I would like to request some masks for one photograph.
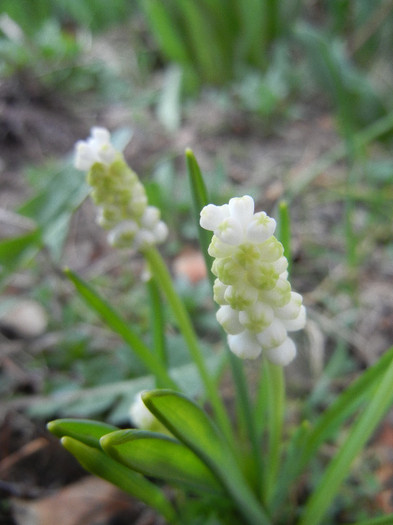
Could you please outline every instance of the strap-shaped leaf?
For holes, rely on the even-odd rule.
[[[392,388],[393,382],[393,357],[391,357],[390,362],[385,370],[379,376],[377,385],[369,402],[351,428],[345,441],[326,469],[315,490],[311,495],[304,509],[299,525],[319,525],[325,513],[339,490],[341,482],[347,477],[352,463],[363,448],[390,407],[393,400]]]
[[[215,424],[199,406],[182,394],[168,390],[154,390],[143,394],[143,400],[149,409],[170,431],[176,437],[193,451],[212,471],[232,498],[248,524],[269,525],[270,521],[262,507],[249,487],[239,467],[227,442]]]
[[[160,384],[164,384],[172,387],[176,386],[174,382],[170,377],[165,367],[161,361],[156,355],[152,354],[150,350],[113,307],[108,303],[89,285],[69,269],[65,270],[66,275],[74,285],[80,296],[86,303],[92,311],[99,315],[109,328],[120,336],[132,349],[138,357],[160,382]]]
[[[118,429],[117,427],[108,424],[95,421],[75,419],[58,419],[48,423],[47,427],[50,432],[60,438],[66,436],[71,437],[91,447],[100,448],[100,438],[106,434],[110,433]]]
[[[63,445],[70,453],[74,455],[81,465],[89,472],[108,481],[154,509],[164,516],[168,523],[175,523],[175,512],[172,506],[166,498],[162,490],[139,474],[118,463],[103,452],[94,447],[90,447],[70,437],[63,437],[61,441]]]
[[[214,259],[208,254],[208,248],[212,237],[212,233],[202,228],[199,223],[201,210],[209,203],[207,191],[200,168],[194,155],[191,149],[187,149],[185,153],[186,157],[187,167],[193,204],[195,223],[197,227],[200,246],[204,257],[209,279],[212,285],[214,283],[215,277],[210,271]]]
[[[101,445],[105,452],[114,459],[130,468],[145,475],[164,480],[171,483],[186,485],[194,489],[221,492],[222,488],[217,480],[203,462],[188,448],[181,443],[166,435],[139,430],[119,430],[104,436],[101,440]]]

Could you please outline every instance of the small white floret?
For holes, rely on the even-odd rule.
[[[227,204],[220,206],[209,204],[202,209],[200,213],[200,223],[201,227],[207,230],[214,231],[217,229],[222,221],[229,216],[229,208]]]
[[[275,364],[282,366],[286,366],[295,358],[296,354],[296,348],[295,344],[291,338],[287,337],[281,345],[270,349],[264,350],[264,352],[268,360]]]
[[[260,243],[264,242],[273,235],[276,227],[276,221],[268,216],[265,212],[257,212],[252,218],[249,222],[247,226],[247,238],[252,242]]]
[[[111,138],[108,130],[104,128],[94,127],[91,131],[91,136],[85,141],[77,141],[75,150],[76,150],[74,165],[78,169],[84,171],[88,171],[95,162],[102,163],[108,166],[114,161],[117,152],[110,141]]]
[[[228,305],[222,305],[216,313],[217,320],[228,334],[235,335],[240,333],[244,331],[244,327],[242,325],[239,321],[239,312],[233,309]]]
[[[246,330],[241,333],[236,335],[228,335],[228,344],[230,349],[234,354],[243,359],[256,359],[261,353],[262,349],[254,334]]]
[[[233,217],[228,217],[221,222],[218,227],[215,231],[215,235],[223,242],[235,246],[241,244],[244,238],[244,230],[240,221],[239,221]]]
[[[298,316],[294,319],[287,319],[283,320],[283,322],[285,326],[288,331],[296,331],[304,328],[304,327],[306,323],[306,310],[304,306],[301,306],[300,309]]]
[[[275,318],[269,326],[269,327],[257,334],[257,338],[260,343],[264,349],[267,349],[279,346],[283,343],[287,336],[287,332],[283,322],[276,318]]]
[[[159,244],[165,241],[169,233],[167,224],[163,221],[159,221],[156,225],[152,231],[153,234],[155,238],[155,243]]]
[[[228,204],[231,217],[241,224],[243,228],[246,228],[248,224],[251,220],[253,216],[254,212],[254,201],[252,197],[248,195],[244,195],[246,196],[235,198],[230,199]]]

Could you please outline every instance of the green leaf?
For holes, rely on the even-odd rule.
[[[208,253],[208,248],[211,241],[212,233],[202,228],[199,223],[201,209],[208,204],[208,196],[207,191],[200,168],[194,155],[191,149],[187,149],[185,153],[186,157],[187,167],[193,203],[195,222],[197,226],[199,240],[211,284],[213,284],[215,278],[211,272],[211,270],[213,259]]]
[[[96,448],[88,446],[70,437],[63,437],[61,441],[63,446],[72,454],[73,454],[82,466],[89,472],[108,481],[154,509],[164,516],[169,523],[174,523],[175,512],[172,506],[166,498],[163,492],[155,485],[147,480],[142,476],[130,470],[123,465],[118,463],[101,451]]]
[[[353,461],[363,448],[393,402],[393,394],[392,390],[393,380],[393,357],[392,354],[385,370],[379,372],[376,388],[373,390],[371,400],[361,413],[351,429],[346,440],[326,469],[322,478],[306,504],[299,525],[318,525],[338,491],[342,482],[348,474]]]
[[[393,514],[389,514],[389,515],[368,519],[360,522],[358,522],[354,525],[391,525],[393,522]]]
[[[130,468],[147,476],[164,480],[168,482],[187,486],[199,490],[221,492],[222,488],[205,464],[187,447],[170,437],[156,433],[137,430],[119,430],[104,436],[101,440],[101,445],[105,452],[114,459]]]
[[[100,438],[105,435],[117,430],[115,426],[96,421],[73,419],[57,419],[48,423],[47,427],[50,432],[60,438],[67,436],[77,440],[88,446],[98,448],[100,449]]]
[[[339,396],[323,413],[311,429],[298,452],[299,469],[304,468],[319,448],[323,442],[333,435],[342,423],[355,412],[363,402],[370,399],[373,395],[375,386],[380,380],[382,374],[393,358],[393,346],[380,359],[376,364],[369,368],[345,390]]]
[[[16,270],[22,265],[28,262],[38,251],[41,245],[41,234],[38,229],[34,231],[17,237],[4,240],[0,242],[0,283],[9,275]]]
[[[59,259],[68,231],[68,227],[71,217],[75,210],[88,195],[89,189],[81,173],[69,166],[55,173],[52,177],[48,175],[49,179],[41,191],[29,201],[23,204],[19,211],[21,214],[31,218],[41,227],[42,233],[42,239],[49,249],[52,255],[55,259]]]
[[[111,305],[101,298],[95,290],[70,270],[65,271],[68,278],[72,281],[78,292],[92,311],[99,315],[111,330],[119,335],[132,349],[141,361],[143,362],[150,372],[154,374],[161,384],[169,386],[176,386],[174,382],[170,377],[165,367],[157,355],[154,355],[139,337],[128,325],[114,309]]]
[[[189,63],[192,59],[189,53],[180,30],[174,19],[172,9],[168,8],[161,0],[143,0],[139,2],[141,7],[145,12],[152,31],[159,44],[162,51],[172,60],[185,64]]]
[[[156,390],[143,394],[143,401],[149,409],[171,433],[194,452],[210,469],[225,488],[248,524],[268,525],[270,521],[263,509],[251,490],[239,467],[227,442],[215,424],[199,406],[182,394],[167,390]]]

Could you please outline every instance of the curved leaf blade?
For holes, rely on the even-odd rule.
[[[51,421],[47,424],[47,428],[51,433],[60,438],[67,436],[77,440],[88,446],[100,449],[100,438],[105,435],[114,431],[117,430],[117,427],[96,421],[77,419],[73,419],[59,419]]]
[[[141,475],[136,473],[109,457],[102,451],[84,444],[70,437],[63,437],[61,441],[63,446],[72,454],[87,471],[108,481],[139,500],[156,510],[165,517],[168,523],[175,523],[175,512],[172,506],[166,498],[163,492],[155,485],[147,480]]]
[[[263,508],[251,490],[239,467],[227,442],[215,424],[199,406],[182,394],[168,390],[155,390],[142,394],[143,401],[149,409],[171,433],[194,452],[210,469],[233,499],[246,521],[250,525],[269,525],[270,521]]]
[[[132,469],[145,475],[164,480],[171,483],[186,485],[198,490],[222,492],[221,486],[206,466],[192,451],[181,443],[165,435],[146,431],[128,429],[130,430],[119,430],[103,436],[100,442],[103,449],[110,457]]]

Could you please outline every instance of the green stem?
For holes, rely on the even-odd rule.
[[[263,500],[267,509],[274,495],[280,464],[282,448],[282,437],[283,423],[285,408],[284,404],[285,400],[285,384],[283,367],[273,364],[266,360],[265,365],[268,394],[268,450],[265,464],[264,475],[264,489]]]
[[[262,469],[262,464],[255,421],[252,414],[246,379],[244,372],[243,363],[226,346],[227,357],[231,368],[231,372],[235,386],[235,401],[237,420],[239,427],[240,433],[245,433],[246,428],[253,452],[257,475],[256,481],[259,488],[261,482],[260,478]],[[188,173],[193,204],[195,221],[197,227],[200,245],[205,261],[208,276],[212,289],[215,279],[215,277],[211,271],[211,267],[214,259],[209,255],[208,250],[211,240],[211,233],[199,226],[200,210],[209,203],[207,191],[201,171],[197,161],[191,149],[187,149],[185,153]]]
[[[239,429],[242,437],[246,430],[251,447],[254,463],[255,481],[258,494],[261,490],[263,481],[262,476],[263,468],[263,464],[260,446],[259,434],[254,416],[244,373],[243,364],[240,359],[236,356],[227,347],[227,355],[231,368],[232,376],[235,383],[236,399],[236,410]]]
[[[304,512],[300,520],[299,525],[319,525],[324,515],[331,504],[339,489],[342,482],[348,474],[351,465],[354,459],[360,452],[392,403],[393,365],[393,359],[390,364],[381,378],[370,402],[366,408],[361,414],[351,430],[344,444],[330,463],[316,489],[312,494],[305,506]]]
[[[188,346],[192,358],[198,369],[201,378],[205,386],[207,394],[218,419],[218,422],[229,443],[233,446],[233,435],[229,419],[217,389],[216,385],[208,371],[202,354],[192,325],[188,314],[183,304],[173,286],[172,280],[168,270],[159,252],[153,247],[148,247],[143,250],[143,254],[148,262],[152,273],[164,292],[175,316],[177,320],[178,326]]]

